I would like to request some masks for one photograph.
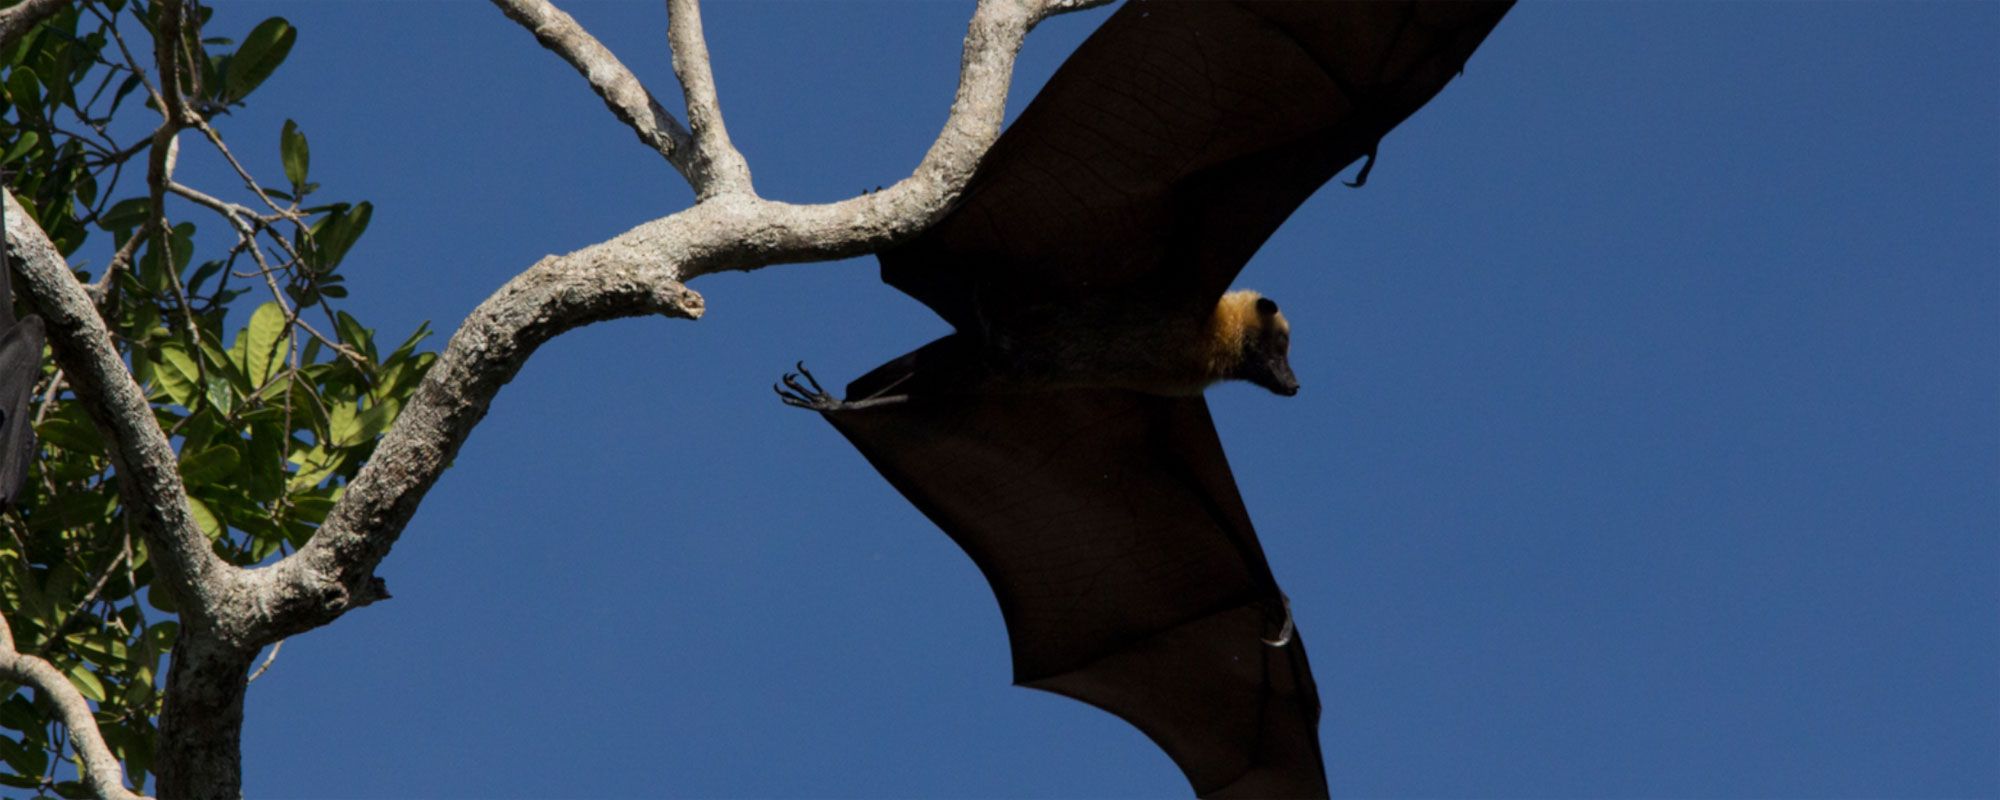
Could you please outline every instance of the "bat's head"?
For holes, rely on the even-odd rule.
[[[1251,313],[1235,316],[1242,326],[1236,338],[1242,348],[1236,355],[1236,364],[1227,377],[1245,380],[1282,396],[1296,396],[1300,387],[1289,363],[1289,324],[1272,299],[1245,292],[1239,294],[1240,301],[1249,300]]]

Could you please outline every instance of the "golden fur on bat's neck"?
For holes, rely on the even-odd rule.
[[[1283,314],[1273,314],[1268,321],[1257,312],[1258,292],[1239,290],[1224,295],[1206,314],[1157,313],[1159,309],[1140,304],[1123,313],[1108,314],[1102,309],[1076,309],[1031,327],[1038,335],[1008,337],[1000,346],[1005,353],[1001,360],[1011,365],[1002,380],[1023,388],[1086,386],[1124,388],[1159,395],[1194,395],[1217,382],[1235,377],[1267,324],[1289,330]]]

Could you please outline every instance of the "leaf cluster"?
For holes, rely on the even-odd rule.
[[[67,257],[95,236],[108,236],[115,255],[99,270],[77,269],[78,280],[91,284],[107,327],[176,449],[193,513],[219,555],[240,566],[261,563],[294,550],[312,536],[431,366],[435,354],[419,350],[427,325],[387,348],[366,325],[330,304],[346,295],[338,267],[367,230],[372,208],[366,201],[315,202],[308,139],[290,120],[276,136],[285,175],[281,186],[231,187],[244,201],[182,203],[146,177],[154,136],[119,141],[119,132],[159,121],[162,81],[171,81],[194,112],[209,117],[241,104],[280,67],[297,36],[283,18],[266,19],[236,42],[202,34],[209,10],[185,2],[179,29],[162,38],[160,5],[135,0],[87,0],[63,10],[0,52],[0,168],[10,189]],[[155,577],[145,541],[123,508],[104,441],[54,365],[46,362],[33,411],[40,451],[17,509],[0,518],[0,610],[11,623],[19,650],[49,659],[94,704],[102,735],[126,766],[128,781],[143,789],[151,766],[164,664],[176,636],[175,599]],[[0,683],[0,785],[65,797],[88,795],[54,708],[30,689]],[[180,48],[181,74],[162,76],[133,43]],[[221,230],[222,248],[197,235],[197,221]],[[240,170],[218,138],[213,145]]]

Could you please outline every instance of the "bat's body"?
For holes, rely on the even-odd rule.
[[[904,397],[943,394],[1036,393],[1075,388],[1120,388],[1149,394],[1197,396],[1208,386],[1223,380],[1248,380],[1281,395],[1294,395],[1299,389],[1288,362],[1289,326],[1274,302],[1248,290],[1228,293],[1205,313],[1162,313],[1123,302],[1052,308],[1019,333],[957,334],[940,339],[857,380],[849,398]]]
[[[820,410],[890,482],[966,550],[992,583],[1011,636],[1016,682],[1076,697],[1129,720],[1164,748],[1203,797],[1327,796],[1317,732],[1319,703],[1304,649],[1248,518],[1200,392],[1215,381],[1242,379],[1287,396],[1298,391],[1288,363],[1289,327],[1273,303],[1248,292],[1224,293],[1247,260],[1305,198],[1345,166],[1373,153],[1383,135],[1442,89],[1505,11],[1507,6],[1422,2],[1203,2],[1128,2],[1077,50],[987,155],[955,208],[917,239],[880,254],[884,280],[938,311],[957,331],[854,380],[843,402],[792,381],[788,402]]]
[[[0,510],[10,507],[17,500],[33,457],[34,435],[28,412],[35,383],[39,379],[44,336],[41,319],[31,315],[16,321],[11,294],[11,271],[4,234],[0,233]],[[0,232],[5,226],[5,205],[0,203]]]

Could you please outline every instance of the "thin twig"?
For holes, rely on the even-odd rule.
[[[278,655],[285,640],[281,639],[272,644],[266,656],[258,667],[246,678],[246,683],[253,682],[266,672]]]
[[[59,367],[49,382],[40,402],[33,422],[31,427],[39,427],[45,418],[63,384],[63,372]]]
[[[167,188],[176,194],[222,214],[238,232],[240,244],[257,264],[275,301],[286,316],[287,324],[298,326],[334,352],[365,368],[368,364],[365,356],[336,340],[326,336],[301,319],[277,282],[274,268],[266,261],[256,243],[256,231],[261,225],[254,226],[245,220],[257,220],[257,216],[245,207],[218,199],[182,184],[170,182]],[[283,237],[274,237],[281,242]]]
[[[69,615],[45,636],[42,647],[46,648],[63,637],[75,621],[84,617],[84,612],[96,599],[106,585],[114,572],[122,563],[126,557],[126,553],[121,551],[105,569],[101,571],[86,595]],[[39,656],[41,652],[29,653]]]
[[[116,251],[98,280],[86,286],[86,292],[96,306],[102,308],[110,297],[110,285],[119,271],[129,266],[139,246],[147,237],[141,232],[134,232]]]
[[[219,134],[204,119],[196,118],[192,122],[190,127],[197,129],[223,157],[245,184],[247,188],[278,215],[297,224],[304,224],[295,212],[274,202],[229,149]]]
[[[615,116],[633,130],[644,144],[657,151],[694,186],[706,182],[695,169],[692,136],[613,54],[570,17],[545,0],[492,0],[506,15],[529,30],[543,46],[557,54],[581,73]]]

